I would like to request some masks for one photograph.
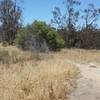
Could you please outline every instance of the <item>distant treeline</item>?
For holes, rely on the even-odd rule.
[[[64,0],[65,12],[66,13],[61,13],[64,11],[61,11],[59,7],[55,7],[53,11],[53,19],[51,20],[53,24],[57,26],[57,30],[58,32],[64,40],[65,42],[65,46],[69,48],[73,48],[73,47],[77,48],[92,49],[100,49],[100,28],[97,27],[100,27],[100,22],[99,24],[100,18],[100,8],[96,8],[94,4],[88,4],[88,7],[84,9],[80,8],[81,2],[78,1],[80,0]]]
[[[77,0],[62,0],[63,3],[65,7],[65,13],[62,11],[61,11],[59,7],[55,7],[53,11],[52,10],[53,17],[51,21],[51,24],[47,25],[45,22],[39,21],[34,21],[31,25],[23,26],[22,23],[22,12],[21,7],[19,7],[16,1],[17,0],[1,0],[0,3],[0,40],[4,45],[8,44],[9,45],[15,45],[25,50],[30,50],[38,52],[45,52],[59,50],[64,47],[69,48],[75,48],[94,49],[100,49],[100,31],[98,23],[100,16],[100,8],[96,8],[93,4],[89,4],[87,8],[83,9],[78,8],[81,4],[82,3]],[[56,27],[56,28],[54,27],[55,25]],[[78,24],[81,23],[80,25]]]

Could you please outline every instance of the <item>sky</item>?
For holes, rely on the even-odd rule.
[[[23,11],[23,17],[22,18],[24,25],[31,24],[34,20],[38,20],[45,21],[48,23],[50,23],[50,21],[53,17],[52,14],[52,10],[53,10],[55,6],[60,7],[62,8],[63,6],[62,1],[64,0],[23,0],[23,3],[21,4]],[[88,4],[91,3],[95,4],[96,7],[100,7],[100,0],[80,0],[81,2],[81,8],[85,9],[83,8],[87,7]]]

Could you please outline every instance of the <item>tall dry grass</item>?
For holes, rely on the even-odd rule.
[[[87,63],[91,62],[100,63],[100,50],[92,50],[78,49],[63,49],[60,53],[60,57],[59,55],[59,51],[57,54],[56,52],[56,57],[58,57],[61,59],[66,59],[67,61],[67,59],[73,62],[80,63]]]
[[[22,63],[26,61],[37,60],[41,60],[41,58],[40,54],[36,53],[29,52],[27,51],[23,51],[19,49],[14,46],[10,46],[4,47],[0,44],[0,64],[7,64],[8,65],[9,64]]]
[[[42,60],[34,61],[34,59],[30,61],[25,61],[21,63],[15,63],[9,64],[9,68],[7,68],[7,64],[0,63],[0,100],[66,100],[68,97],[68,95],[75,85],[74,80],[77,76],[78,74],[78,70],[74,65],[66,63],[66,59],[61,59],[60,56],[63,55],[59,53],[59,56],[58,54],[54,54],[51,56],[47,58]],[[11,53],[11,49],[12,49],[16,52],[20,53],[23,52],[19,50],[15,50],[14,48],[10,47],[9,47],[5,49],[9,49]],[[23,56],[22,54],[21,56]],[[18,52],[19,51],[21,52]]]

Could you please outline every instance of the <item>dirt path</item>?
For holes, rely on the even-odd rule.
[[[70,100],[100,100],[100,66],[97,65],[92,63],[86,64],[80,64],[72,63],[78,66],[80,70],[80,72],[82,76],[81,78],[77,80],[77,87],[74,91],[70,96]],[[71,62],[69,61],[68,61],[69,63]]]

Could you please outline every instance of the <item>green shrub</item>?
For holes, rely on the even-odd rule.
[[[47,39],[50,49],[55,50],[57,50],[64,47],[64,40],[58,35],[56,31],[52,30],[53,31],[49,31],[47,35]]]
[[[36,48],[38,48],[39,51],[39,48],[41,52],[42,51],[48,48],[51,50],[57,50],[63,47],[64,47],[64,40],[57,34],[56,30],[55,30],[49,26],[44,22],[40,21],[33,21],[35,22],[31,25],[27,25],[29,26],[23,28],[19,30],[19,33],[16,38],[16,42],[17,46],[22,47],[20,48],[24,48],[27,47],[28,49],[32,48],[30,49],[35,50],[34,48],[38,49]],[[35,43],[36,42],[38,43]]]

